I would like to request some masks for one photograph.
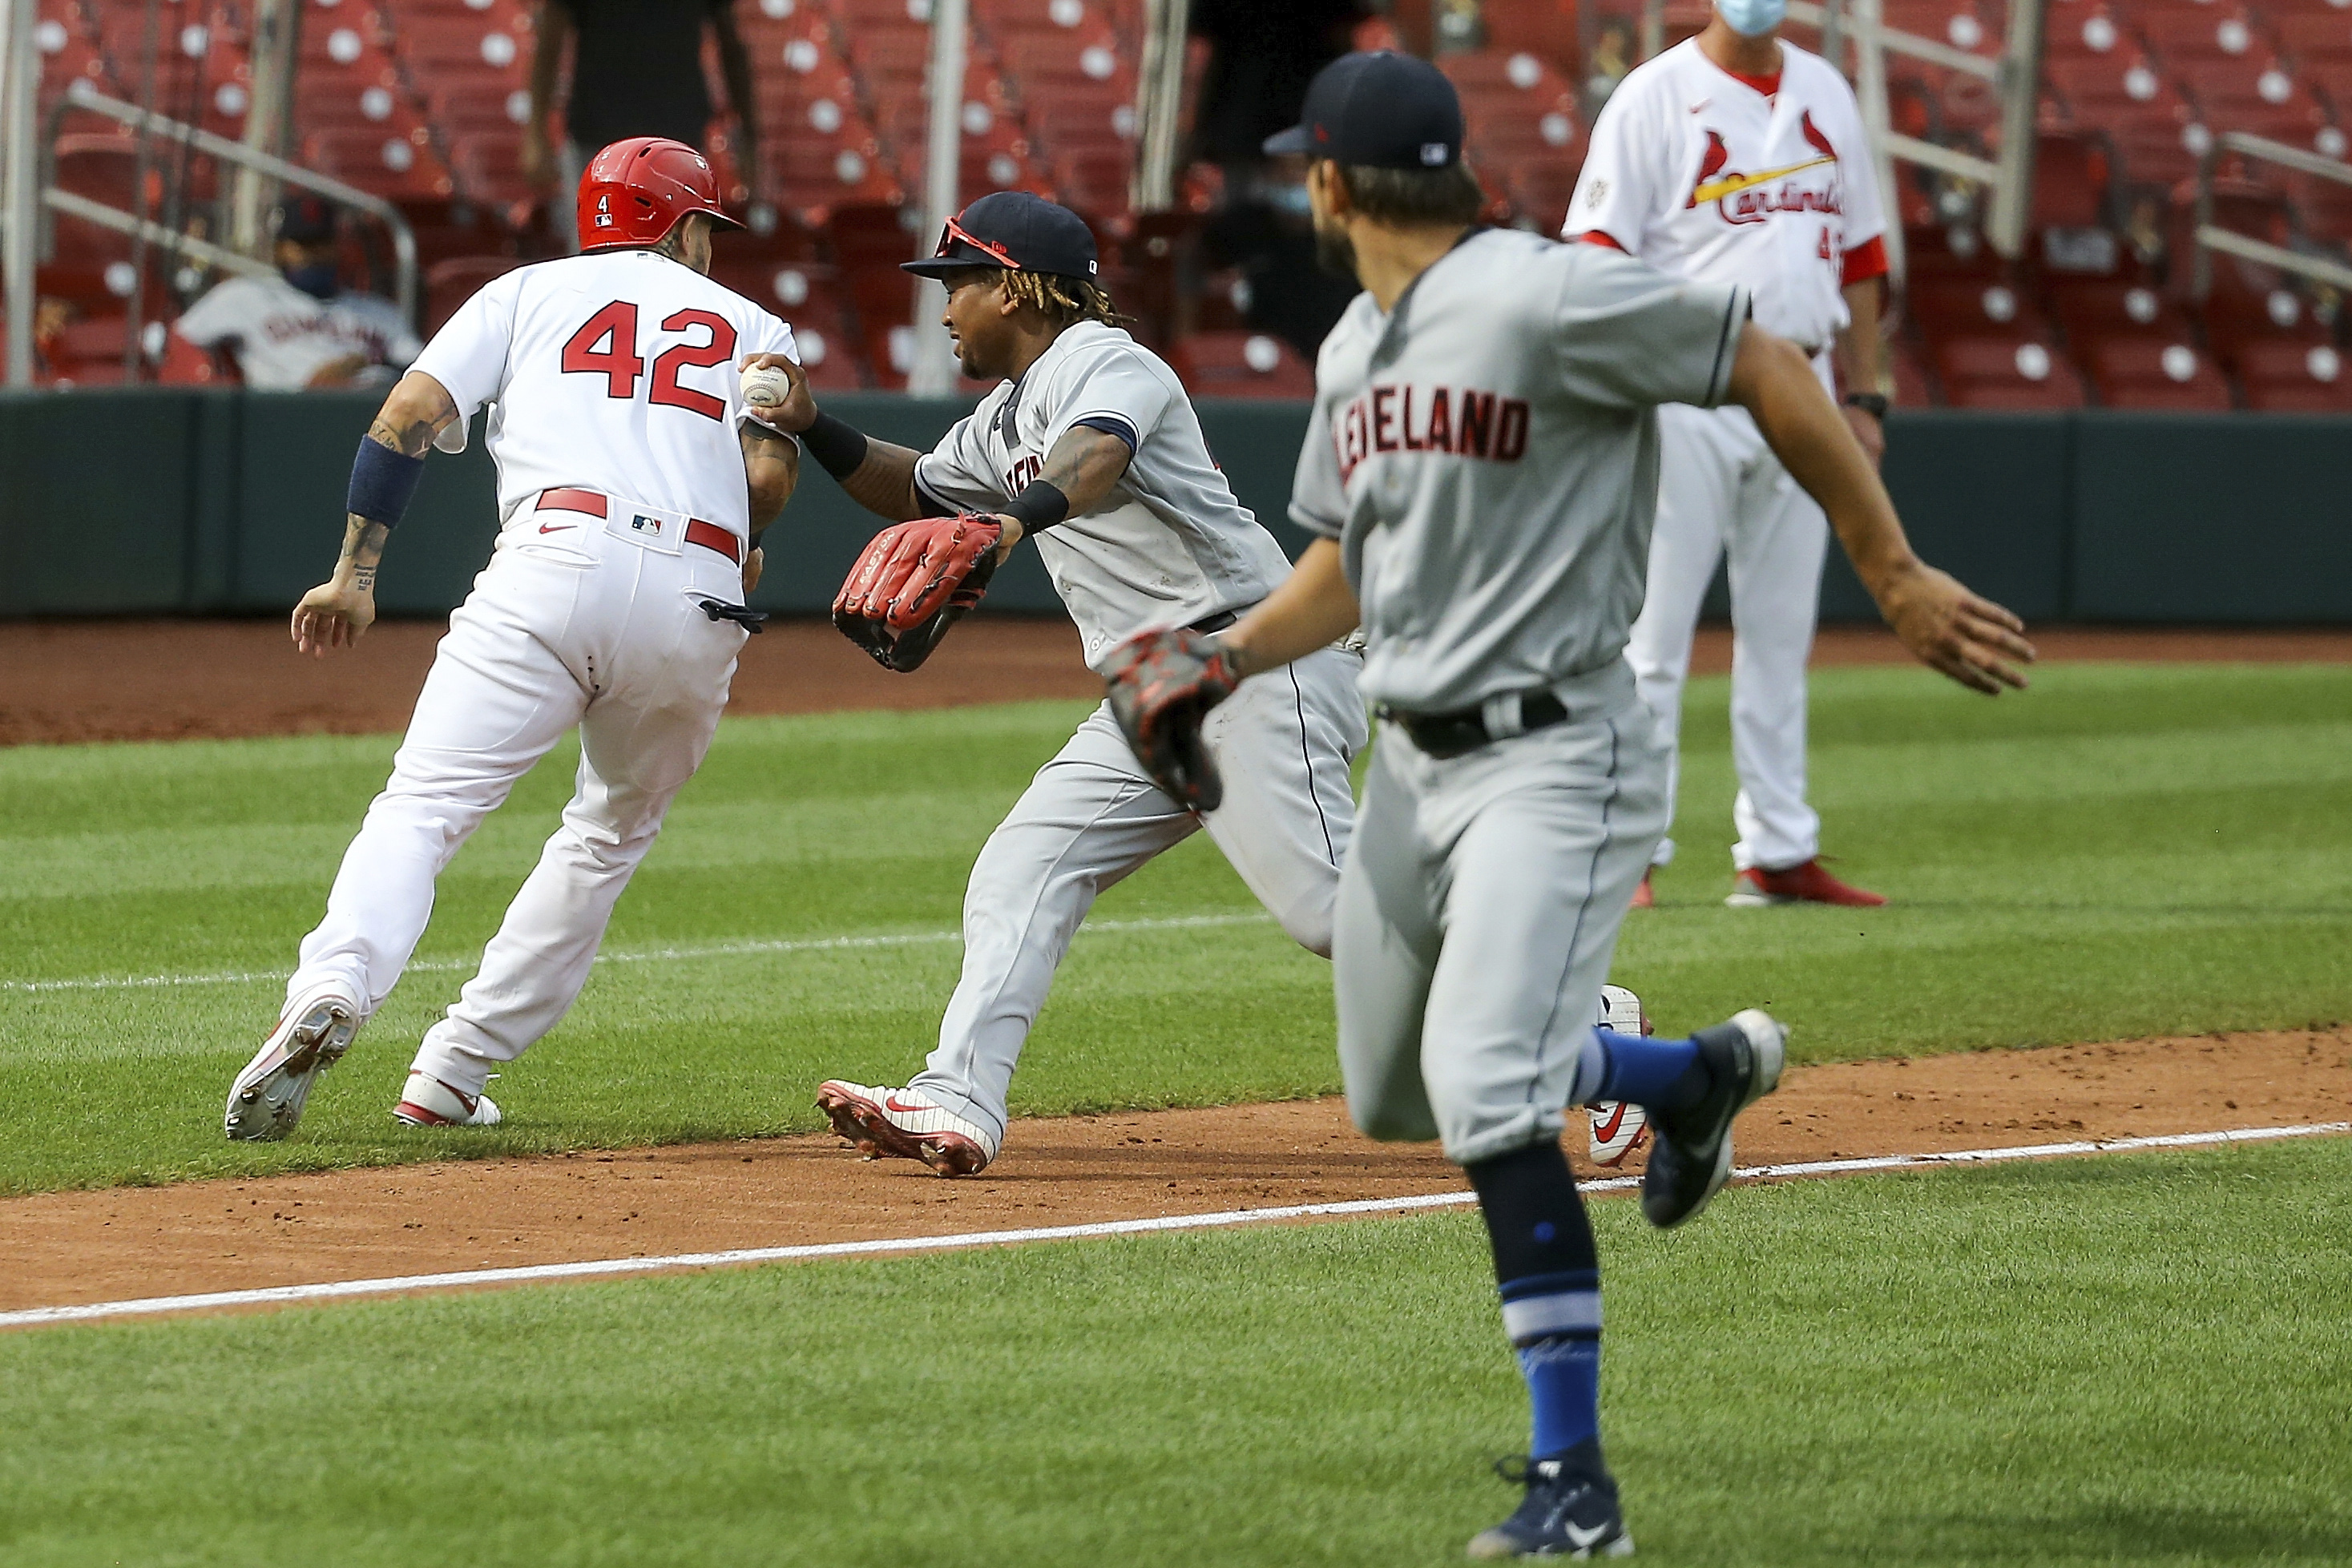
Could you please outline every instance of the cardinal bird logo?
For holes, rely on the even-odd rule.
[[[1731,153],[1719,131],[1706,130],[1706,143],[1685,207],[1691,209],[1711,203],[1724,203],[1723,214],[1729,223],[1760,222],[1769,212],[1794,206],[1820,209],[1824,198],[1813,197],[1784,202],[1765,197],[1738,204],[1740,210],[1735,213],[1727,200],[1808,170],[1839,162],[1833,145],[1812,123],[1808,111],[1801,120],[1801,131],[1805,140],[1820,155],[1790,164],[1747,173],[1730,169]]]

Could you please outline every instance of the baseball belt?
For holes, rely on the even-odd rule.
[[[608,517],[608,498],[602,493],[574,487],[557,487],[541,492],[533,510],[554,508],[577,511],[600,517]],[[740,566],[743,558],[740,541],[729,530],[701,519],[688,518],[684,535],[685,542],[713,550]]]
[[[1419,750],[1433,758],[1446,759],[1462,756],[1498,740],[1557,725],[1570,717],[1570,710],[1554,693],[1543,687],[1502,695],[1478,706],[1435,713],[1411,712],[1382,704],[1377,710],[1379,716],[1402,727]],[[1498,703],[1507,706],[1516,702],[1518,722],[1517,729],[1490,721],[1490,713]]]

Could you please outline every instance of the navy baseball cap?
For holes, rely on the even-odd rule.
[[[278,210],[278,238],[305,245],[315,245],[334,238],[336,226],[336,209],[332,204],[316,194],[304,194],[283,201]]]
[[[1098,276],[1097,252],[1091,229],[1075,212],[1026,192],[1004,191],[981,197],[947,222],[933,258],[900,264],[902,270],[935,278],[974,267],[1029,271],[1093,279]]]
[[[1262,146],[1267,154],[1294,154],[1335,161],[1346,166],[1417,170],[1446,168],[1459,162],[1463,151],[1464,121],[1459,98],[1452,83],[1430,61],[1386,50],[1349,54],[1323,68],[1308,84],[1299,125],[1267,138]]]

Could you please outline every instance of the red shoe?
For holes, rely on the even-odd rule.
[[[1729,907],[1764,907],[1803,902],[1857,907],[1879,907],[1888,902],[1884,895],[1847,884],[1824,869],[1816,858],[1777,872],[1750,867],[1738,872],[1735,878],[1735,892],[1725,900]]]
[[[1652,882],[1654,868],[1647,868],[1632,898],[1631,907],[1634,909],[1654,908],[1655,900]]]

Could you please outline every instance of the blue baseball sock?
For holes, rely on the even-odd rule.
[[[1601,1301],[1597,1269],[1515,1281],[1502,1288],[1504,1322],[1529,1392],[1532,1413],[1531,1456],[1539,1458],[1554,1456],[1598,1435],[1598,1403],[1601,1364]]]
[[[1699,1102],[1710,1087],[1711,1076],[1701,1061],[1696,1043],[1692,1040],[1631,1036],[1602,1028],[1594,1030],[1601,1051],[1602,1075],[1593,1100],[1629,1102],[1653,1111],[1673,1112]]]
[[[1597,1250],[1583,1205],[1558,1142],[1548,1141],[1465,1166],[1478,1195],[1494,1256],[1504,1323],[1528,1386],[1532,1411],[1531,1455],[1543,1459],[1591,1441],[1597,1463],[1601,1308]]]

